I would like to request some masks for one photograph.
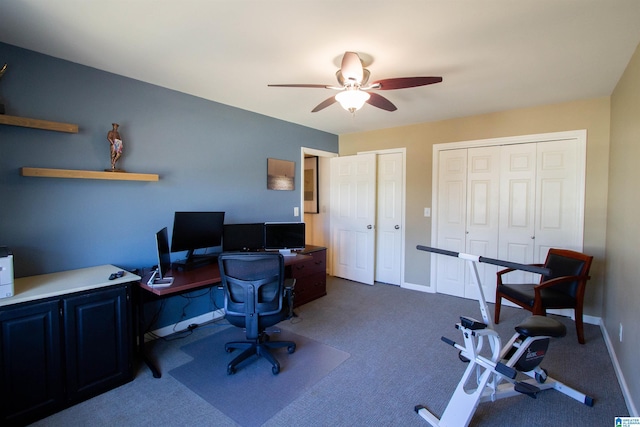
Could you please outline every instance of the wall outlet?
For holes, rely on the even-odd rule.
[[[431,209],[427,207],[425,207],[424,210],[424,217],[430,217],[431,215]]]
[[[622,342],[623,342],[623,325],[624,324],[620,323],[619,328],[619,341]]]
[[[298,217],[299,215],[299,207],[294,207],[294,217]]]

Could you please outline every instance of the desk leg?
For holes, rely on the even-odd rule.
[[[138,344],[139,354],[144,363],[148,366],[152,373],[154,378],[161,378],[162,374],[158,368],[150,359],[145,348],[145,332],[146,328],[144,312],[144,306],[145,300],[144,295],[145,291],[140,287],[138,285]]]

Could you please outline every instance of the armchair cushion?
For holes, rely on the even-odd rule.
[[[504,295],[515,299],[526,304],[532,308],[533,308],[535,301],[535,292],[534,288],[539,285],[533,284],[519,284],[515,285],[503,285],[499,287],[499,291]],[[567,307],[571,307],[575,306],[575,298],[562,291],[559,291],[554,288],[541,288],[540,292],[542,299],[542,304],[544,309],[550,308]]]

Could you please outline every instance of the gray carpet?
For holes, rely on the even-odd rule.
[[[299,317],[279,325],[288,331],[350,354],[349,358],[308,388],[264,423],[263,427],[304,426],[380,426],[427,427],[427,423],[414,412],[414,405],[424,405],[438,416],[442,414],[466,366],[458,360],[457,350],[439,340],[443,335],[460,342],[460,332],[453,327],[461,314],[481,318],[477,302],[438,294],[428,294],[381,284],[369,286],[329,277],[326,296],[295,309]],[[629,416],[600,328],[594,325],[585,325],[586,345],[578,345],[572,320],[558,317],[567,327],[567,337],[552,340],[548,353],[542,364],[554,378],[593,397],[596,405],[588,407],[554,390],[541,392],[537,399],[521,396],[480,404],[471,423],[471,427],[610,426],[615,416]],[[156,340],[148,348],[164,374],[160,379],[153,378],[147,367],[140,364],[134,381],[40,421],[37,426],[73,426],[110,427],[114,425],[143,427],[172,426],[211,426],[237,427],[238,423],[167,373],[194,360],[180,348],[221,331],[221,326],[198,327],[192,335],[182,339]],[[528,316],[528,312],[504,306],[501,321],[496,329],[505,340],[512,335],[514,326]],[[253,363],[272,381],[269,366]],[[219,386],[219,396],[228,392]],[[231,355],[224,354],[221,358],[226,362]]]
[[[241,350],[237,350],[229,354],[224,351],[225,342],[244,340],[242,329],[232,327],[182,347],[181,350],[195,359],[168,372],[172,376],[212,405],[244,427],[261,426],[261,425],[348,358],[349,354],[345,352],[282,329],[281,333],[270,334],[272,340],[295,341],[297,350],[289,355],[286,348],[271,351],[281,364],[281,372],[277,375],[272,374],[270,363],[266,360],[255,356],[242,363],[235,375],[227,375],[226,366]]]

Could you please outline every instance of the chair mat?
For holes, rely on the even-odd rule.
[[[351,356],[348,353],[283,329],[278,334],[270,334],[272,340],[295,341],[296,351],[289,355],[286,348],[271,350],[282,367],[278,375],[272,375],[271,365],[267,360],[254,356],[240,364],[235,375],[227,375],[227,365],[241,350],[227,353],[223,347],[226,342],[245,339],[243,331],[238,328],[228,328],[182,347],[182,351],[193,357],[192,361],[171,370],[169,374],[220,411],[244,427],[261,425]]]

